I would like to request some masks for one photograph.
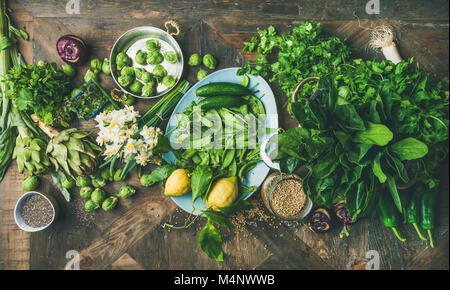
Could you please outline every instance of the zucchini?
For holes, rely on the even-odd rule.
[[[217,82],[215,83],[210,83],[205,85],[201,87],[196,90],[196,95],[202,97],[209,97],[223,95],[227,95],[237,97],[247,95],[252,95],[253,93],[251,90],[239,84],[222,82]]]
[[[239,107],[242,105],[243,101],[242,99],[231,97],[233,96],[213,96],[215,97],[206,98],[199,102],[198,106],[199,106],[204,110],[215,109],[219,109],[224,107],[228,108],[233,107]]]

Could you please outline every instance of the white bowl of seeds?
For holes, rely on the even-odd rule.
[[[31,191],[33,192],[28,192],[21,196],[17,202],[14,211],[14,216],[16,224],[23,230],[27,232],[36,232],[41,231],[49,227],[54,221],[58,215],[59,209],[57,202],[53,197],[47,194]]]

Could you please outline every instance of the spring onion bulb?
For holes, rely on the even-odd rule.
[[[395,37],[393,30],[391,26],[382,25],[378,26],[371,31],[371,39],[369,43],[369,47],[375,50],[381,50],[386,59],[391,61],[396,64],[402,61],[402,59],[399,53],[396,45],[394,41]]]

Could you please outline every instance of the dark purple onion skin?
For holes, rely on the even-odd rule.
[[[341,201],[333,206],[333,210],[334,210],[339,220],[343,223],[343,227],[340,236],[343,237],[343,235],[349,236],[348,229],[348,224],[351,224],[355,222],[350,215],[344,205],[345,205],[345,201]]]
[[[331,217],[326,209],[322,207],[316,208],[309,218],[308,225],[309,229],[314,232],[317,233],[324,233],[328,231],[331,227]]]
[[[73,65],[79,65],[83,63],[86,57],[86,53],[87,49],[85,44],[83,40],[77,36],[71,35],[65,35],[60,38],[57,42],[56,47],[57,47],[57,51],[62,60],[67,63]]]

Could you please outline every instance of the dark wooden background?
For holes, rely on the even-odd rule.
[[[337,226],[327,234],[313,234],[297,223],[281,222],[270,216],[261,204],[259,192],[250,199],[256,210],[234,218],[236,230],[221,229],[224,240],[225,262],[215,262],[204,255],[198,244],[198,236],[205,222],[202,218],[187,230],[171,230],[162,226],[166,223],[182,225],[187,215],[168,198],[163,196],[160,184],[148,189],[141,188],[135,175],[125,182],[138,187],[138,193],[131,200],[122,201],[114,212],[85,213],[78,192],[73,192],[73,202],[66,203],[50,181],[50,177],[45,177],[39,190],[48,192],[57,198],[62,209],[62,214],[57,222],[44,232],[29,234],[22,231],[14,224],[13,211],[16,201],[23,193],[21,187],[22,175],[18,174],[15,162],[10,166],[6,178],[0,186],[0,269],[64,269],[69,260],[65,253],[71,250],[79,251],[82,269],[363,269],[370,258],[366,253],[371,250],[379,251],[381,269],[449,269],[448,194],[448,159],[442,166],[442,191],[439,212],[439,227],[433,232],[437,247],[433,249],[418,239],[411,226],[402,226],[399,231],[409,240],[402,244],[377,221],[361,221],[351,227],[351,236],[340,240]],[[400,52],[404,58],[414,57],[423,69],[436,78],[448,75],[449,57],[449,2],[445,0],[380,1],[380,15],[369,15],[365,12],[366,0],[304,1],[300,0],[270,1],[208,1],[204,0],[164,1],[132,1],[80,0],[80,14],[67,14],[65,6],[68,1],[34,0],[6,1],[10,8],[13,23],[30,34],[32,40],[20,43],[20,48],[28,64],[42,60],[62,63],[56,53],[55,44],[59,37],[68,33],[79,35],[88,43],[92,57],[107,58],[114,41],[127,30],[137,26],[148,25],[164,28],[164,21],[175,20],[180,24],[181,33],[177,38],[186,57],[192,53],[211,53],[219,58],[219,69],[243,64],[243,60],[253,57],[242,53],[243,42],[255,35],[257,29],[273,25],[280,31],[287,32],[304,20],[317,20],[329,31],[348,41],[357,57],[381,59],[381,56],[367,48],[370,28],[386,22],[395,28]],[[279,96],[280,124],[286,129],[296,125],[281,108],[285,96]],[[141,111],[148,109],[154,101],[139,101],[135,106]],[[193,82],[198,69],[185,70],[185,78]],[[110,90],[114,85],[111,78],[102,76],[102,84]],[[85,128],[93,127],[95,122],[77,122],[73,125]],[[116,183],[107,187],[108,192],[115,192],[124,183]],[[78,84],[88,68],[79,69]]]

